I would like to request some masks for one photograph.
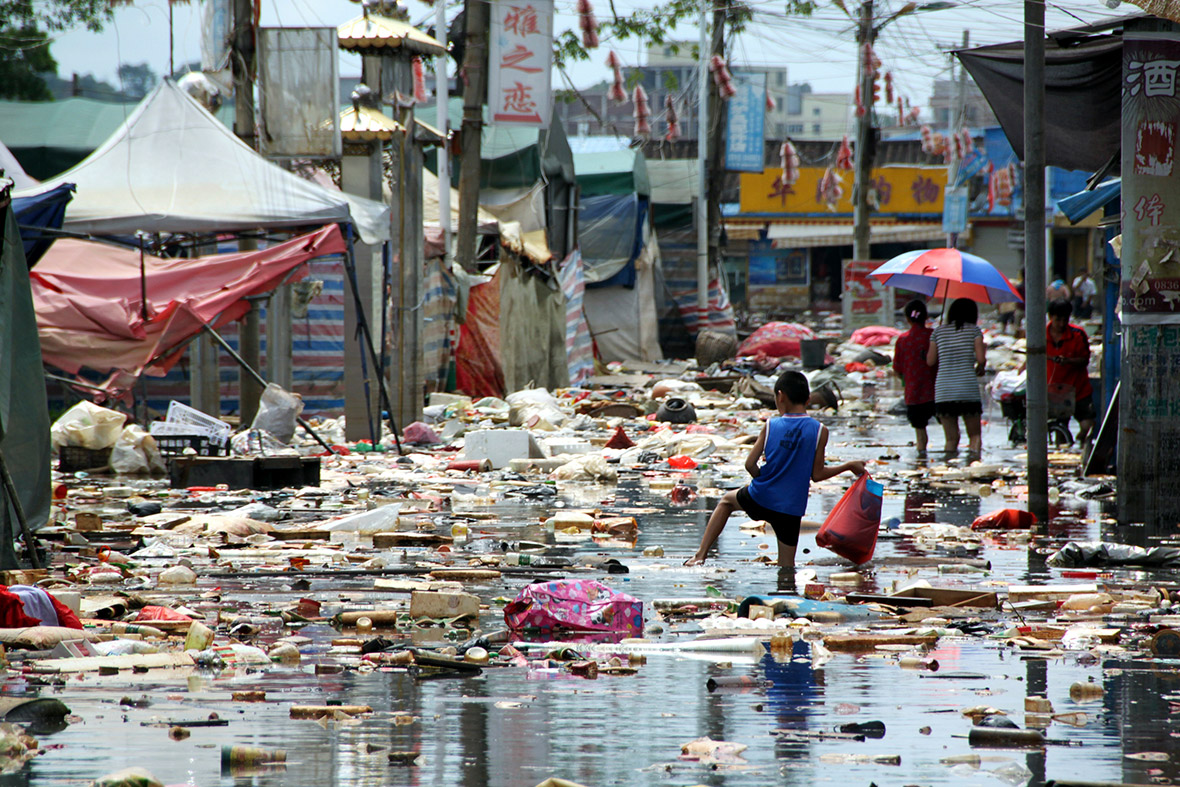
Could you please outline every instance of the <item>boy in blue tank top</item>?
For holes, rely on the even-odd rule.
[[[774,391],[778,415],[765,424],[747,457],[745,465],[753,479],[746,487],[724,494],[710,517],[697,552],[684,564],[689,566],[702,564],[733,512],[741,509],[752,518],[770,523],[778,540],[778,566],[790,585],[794,585],[794,561],[802,516],[805,512],[811,481],[823,481],[847,471],[860,476],[866,471],[864,461],[852,461],[829,467],[824,463],[828,429],[805,413],[810,392],[805,375],[795,371],[786,371],[777,380]],[[759,459],[765,456],[765,461],[759,466]]]

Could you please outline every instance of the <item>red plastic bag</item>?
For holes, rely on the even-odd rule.
[[[971,526],[971,530],[1000,529],[1004,530],[1019,529],[1027,529],[1037,522],[1035,515],[1030,512],[1017,509],[1001,509],[979,517],[974,520]]]
[[[514,631],[525,629],[624,632],[631,636],[641,636],[643,628],[643,602],[629,595],[615,591],[594,580],[560,580],[528,585],[504,609],[505,623]]]
[[[832,510],[816,535],[816,543],[859,565],[868,562],[873,556],[880,526],[883,491],[883,484],[873,480],[866,472],[857,479]]]

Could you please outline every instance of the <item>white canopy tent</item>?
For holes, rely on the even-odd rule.
[[[139,230],[153,232],[210,232],[351,222],[364,243],[373,244],[390,238],[389,208],[380,203],[329,190],[297,176],[262,158],[174,83],[165,79],[139,104],[121,127],[99,148],[73,168],[35,188],[16,192],[16,196],[28,196],[48,191],[64,183],[76,183],[77,191],[67,210],[64,230],[93,234],[131,234]]]
[[[3,172],[3,177],[13,180],[15,189],[24,189],[36,187],[38,182],[24,171],[17,159],[5,145],[0,141],[0,168]]]

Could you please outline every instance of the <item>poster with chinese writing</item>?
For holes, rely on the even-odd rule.
[[[764,164],[764,125],[766,98],[766,74],[762,73],[734,74],[733,84],[737,92],[728,102],[727,110],[725,168],[730,171],[762,172]]]
[[[862,327],[878,325],[892,326],[894,321],[891,289],[869,274],[881,265],[884,261],[867,261],[845,260],[843,264],[843,284],[842,299],[843,329],[845,333],[850,333]]]
[[[553,0],[491,0],[491,19],[489,57],[488,105],[492,123],[522,125],[544,128],[549,126],[552,105],[551,78],[553,39]]]
[[[1176,162],[1180,130],[1180,33],[1141,29],[1125,31],[1123,51],[1122,249],[1122,319],[1124,324],[1180,323],[1180,162]]]

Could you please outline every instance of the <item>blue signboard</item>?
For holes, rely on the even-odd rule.
[[[726,145],[725,168],[730,171],[762,172],[764,168],[764,127],[766,100],[766,73],[761,73],[733,74],[733,84],[737,92],[728,102],[726,133]]]
[[[966,187],[957,187],[952,189],[947,189],[944,194],[944,204],[942,228],[944,232],[949,234],[965,232],[967,227],[968,193]]]

